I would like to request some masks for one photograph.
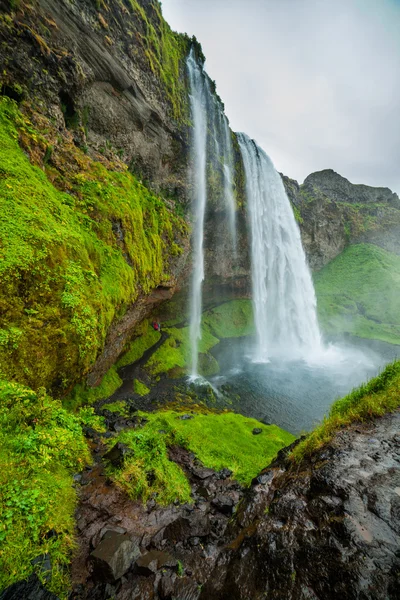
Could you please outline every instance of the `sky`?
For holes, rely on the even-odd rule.
[[[163,15],[174,30],[196,36],[202,45],[208,74],[215,80],[233,131],[245,132],[257,141],[270,156],[278,170],[301,182],[311,172],[331,168],[355,183],[387,187],[400,194],[400,0],[162,0]]]

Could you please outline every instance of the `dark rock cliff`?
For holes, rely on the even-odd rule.
[[[294,465],[281,456],[255,480],[251,492],[240,508],[233,526],[229,543],[222,551],[207,584],[203,587],[199,598],[206,600],[226,600],[235,598],[243,600],[257,600],[263,598],[293,600],[329,600],[335,598],[373,600],[398,600],[400,596],[400,436],[400,416],[398,412],[378,420],[372,425],[356,425],[337,434],[332,443],[300,465]]]
[[[301,185],[286,176],[282,176],[287,192],[295,211],[301,231],[303,244],[312,270],[318,270],[334,258],[349,244],[366,242],[375,244],[391,252],[400,253],[400,198],[388,188],[378,188],[353,184],[332,170],[325,170],[309,175]]]
[[[398,411],[365,424],[356,423],[338,432],[329,444],[298,464],[291,461],[290,447],[281,451],[274,462],[256,477],[251,487],[246,490],[230,479],[230,471],[225,469],[217,473],[200,465],[189,452],[177,447],[171,447],[170,457],[185,469],[191,483],[194,503],[190,505],[160,507],[152,499],[146,505],[130,499],[107,480],[100,464],[82,476],[81,501],[77,524],[80,535],[80,551],[73,563],[74,588],[70,600],[104,600],[110,597],[120,600],[142,599],[163,600],[334,600],[400,600],[400,415]],[[100,569],[92,568],[93,558],[99,563]]]
[[[4,69],[2,76],[2,92],[18,99],[26,98],[63,127],[64,123],[73,133],[75,143],[94,156],[98,151],[107,156],[117,155],[157,191],[163,191],[177,198],[185,199],[186,179],[187,128],[188,105],[185,80],[184,60],[190,44],[189,38],[172,32],[162,18],[158,2],[151,0],[137,2],[111,0],[106,3],[87,0],[60,1],[56,0],[37,0],[33,3],[15,2],[16,11],[2,18],[0,60]],[[172,55],[174,65],[160,63],[166,50]],[[1,3],[4,10],[10,13],[10,4],[6,1]],[[176,80],[171,83],[163,81],[167,76]]]

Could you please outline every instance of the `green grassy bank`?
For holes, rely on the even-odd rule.
[[[264,425],[255,420],[230,412],[216,414],[203,409],[201,413],[192,412],[190,419],[180,419],[183,413],[169,410],[152,413],[140,413],[150,421],[140,430],[127,430],[118,435],[118,440],[128,445],[133,451],[133,455],[126,460],[122,469],[117,470],[110,468],[110,474],[115,481],[126,490],[131,497],[146,500],[155,492],[158,504],[167,504],[176,500],[183,502],[191,502],[190,486],[182,469],[168,458],[168,446],[178,445],[194,453],[206,467],[219,470],[225,467],[232,470],[234,478],[243,484],[247,484],[268,464],[281,448],[289,444],[295,439],[293,435],[274,425]],[[253,428],[261,428],[262,432],[258,436],[252,433]],[[109,443],[114,446],[115,439]]]
[[[400,344],[400,256],[388,252],[379,247],[368,244],[351,245],[314,276],[315,287],[318,304],[318,314],[322,330],[329,334],[337,334],[346,333],[365,338],[379,339],[394,344]]]

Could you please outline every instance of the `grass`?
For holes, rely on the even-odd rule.
[[[74,513],[77,500],[75,491],[72,486],[72,474],[83,469],[91,458],[80,426],[84,424],[102,430],[102,420],[93,414],[93,410],[85,408],[76,417],[62,408],[60,402],[49,397],[42,388],[37,392],[12,382],[0,381],[0,590],[28,576],[32,571],[31,560],[43,553],[49,553],[53,569],[50,589],[64,599],[69,586],[68,566],[74,546]],[[49,537],[45,534],[54,529],[58,536]]]
[[[376,339],[395,344],[400,344],[400,257],[374,245],[367,244],[351,245],[314,276],[319,319],[324,332],[332,334],[348,333],[355,336]]]
[[[183,502],[190,502],[190,487],[182,470],[168,459],[168,446],[179,445],[194,453],[206,467],[219,470],[225,467],[233,470],[233,477],[243,484],[249,484],[253,477],[269,464],[279,450],[293,441],[294,436],[274,425],[266,426],[253,419],[229,412],[218,414],[202,409],[202,414],[193,414],[193,419],[183,420],[178,418],[184,413],[170,410],[160,411],[156,413],[140,413],[150,421],[142,429],[125,431],[118,436],[118,440],[126,444],[134,451],[121,470],[110,469],[111,477],[134,498],[142,498],[144,502],[155,493],[159,504],[167,504],[176,500]],[[262,434],[253,435],[252,430],[256,427],[262,428]]]
[[[109,327],[141,293],[146,293],[168,280],[172,250],[186,230],[185,222],[167,209],[163,201],[152,193],[128,172],[107,170],[104,165],[89,158],[66,138],[61,138],[56,150],[52,152],[51,166],[45,166],[43,162],[49,142],[18,109],[15,103],[3,97],[0,102],[0,280],[0,376],[23,383],[35,389],[42,386],[59,393],[70,388],[89,370],[103,346]],[[50,138],[56,134],[51,123],[36,115],[42,131],[47,131]],[[123,241],[112,231],[116,222],[123,233]],[[37,166],[31,163],[18,142],[23,146]]]
[[[324,418],[323,423],[307,436],[307,438],[295,447],[291,456],[294,461],[299,462],[305,457],[310,455],[331,441],[336,432],[354,422],[363,422],[395,410],[400,407],[400,360],[387,366],[385,370],[378,376],[372,379],[333,404],[328,417]]]

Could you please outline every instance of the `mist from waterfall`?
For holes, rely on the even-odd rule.
[[[186,62],[190,86],[190,98],[191,118],[193,123],[191,148],[193,229],[192,236],[192,259],[193,265],[190,296],[190,332],[191,354],[191,377],[195,379],[198,375],[199,347],[201,338],[202,288],[205,275],[204,253],[205,219],[208,196],[208,179],[211,173],[221,173],[221,182],[223,179],[223,205],[228,214],[229,226],[233,250],[236,255],[236,231],[235,200],[233,192],[233,157],[231,137],[228,121],[223,112],[223,106],[210,89],[210,80],[196,59],[193,47]]]
[[[265,363],[272,357],[292,359],[307,359],[312,356],[317,356],[322,349],[321,338],[316,313],[316,299],[311,275],[302,246],[300,233],[281,178],[275,169],[270,159],[260,147],[244,133],[237,134],[245,169],[247,202],[250,222],[252,279],[254,315],[257,339],[254,360]]]

